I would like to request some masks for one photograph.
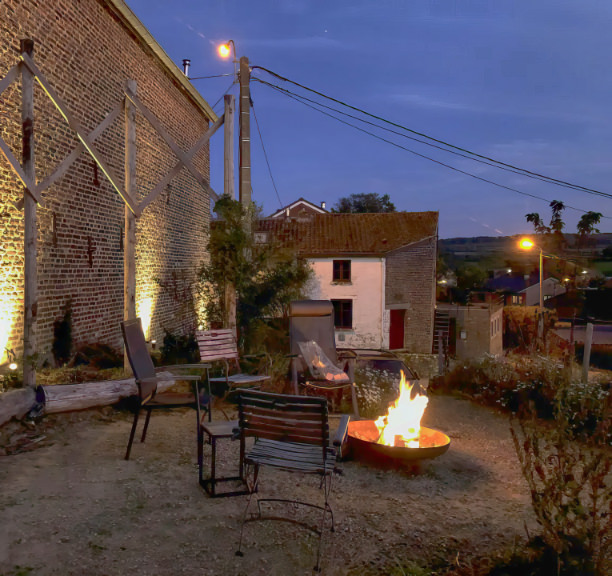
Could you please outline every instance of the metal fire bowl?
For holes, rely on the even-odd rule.
[[[376,443],[379,433],[374,420],[349,421],[348,430],[349,444],[353,454],[358,459],[371,460],[398,464],[426,459],[432,459],[445,453],[450,445],[450,438],[445,434],[437,430],[424,427],[421,427],[419,439],[420,446],[415,448],[388,446]]]

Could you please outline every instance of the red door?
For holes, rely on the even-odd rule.
[[[401,309],[392,309],[390,312],[390,324],[389,345],[390,349],[400,349],[404,348],[404,326],[405,310]]]

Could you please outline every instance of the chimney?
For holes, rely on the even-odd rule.
[[[320,204],[320,205],[322,209],[326,209],[326,202],[324,201],[323,200]]]
[[[189,77],[189,73],[190,63],[191,63],[190,59],[183,59],[182,64],[183,62],[183,71],[185,75],[185,76]]]

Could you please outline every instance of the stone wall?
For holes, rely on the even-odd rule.
[[[405,309],[404,349],[408,352],[430,354],[432,349],[433,328],[435,304],[436,238],[431,238],[392,252],[387,255],[386,278],[385,288],[386,296],[385,301],[387,308]]]
[[[33,38],[35,62],[88,134],[122,98],[128,78],[137,81],[139,96],[181,148],[187,150],[208,128],[209,120],[205,109],[179,81],[177,75],[116,8],[117,2],[101,0],[6,0],[0,3],[0,79],[19,61],[20,38]],[[38,281],[37,348],[44,357],[51,348],[54,321],[62,316],[63,307],[71,301],[74,343],[103,342],[119,349],[122,344],[119,324],[123,316],[123,252],[124,202],[85,151],[64,176],[42,194],[47,205],[38,209]],[[182,333],[195,322],[190,305],[194,270],[204,261],[210,210],[208,194],[184,168],[155,202],[137,219],[136,286],[137,314],[142,315],[148,337],[162,341],[163,328]],[[0,360],[5,361],[4,347],[22,350],[23,326],[23,213],[11,204],[22,197],[23,189],[4,157],[0,156]],[[75,135],[39,86],[35,84],[35,151],[38,182],[48,175],[78,145]],[[141,200],[174,164],[177,159],[147,121],[137,112],[137,197]],[[0,94],[0,134],[17,158],[21,158],[21,80]],[[124,161],[124,114],[95,142],[98,149],[123,184]],[[209,149],[204,147],[193,162],[207,179],[209,174]]]

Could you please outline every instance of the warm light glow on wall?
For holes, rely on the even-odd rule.
[[[13,295],[11,294],[2,293],[3,288],[0,284],[0,365],[8,360],[7,353],[5,349],[8,345],[11,334],[18,315],[18,311],[17,306],[19,302],[15,300]]]
[[[150,334],[151,322],[153,314],[154,305],[154,301],[152,297],[147,297],[136,301],[136,313],[141,319],[143,331],[147,340],[150,338]]]

